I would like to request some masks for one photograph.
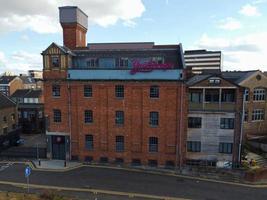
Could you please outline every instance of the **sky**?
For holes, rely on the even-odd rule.
[[[259,69],[263,71],[267,71],[267,30],[267,0],[146,0],[28,0],[0,0],[1,5],[0,10],[0,73],[7,71],[17,73],[24,73],[30,69],[42,70],[42,58],[40,54],[45,49],[53,42],[62,45],[62,31],[59,21],[58,6],[79,6],[88,16],[89,27],[87,34],[87,42],[91,43],[104,42],[154,42],[157,44],[176,44],[181,43],[184,50],[195,49],[220,50],[223,54],[223,70],[250,70]]]

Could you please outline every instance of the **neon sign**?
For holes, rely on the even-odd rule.
[[[134,61],[133,62],[133,66],[130,72],[130,74],[134,75],[135,74],[138,72],[150,72],[154,70],[164,70],[173,69],[174,65],[170,63],[164,63],[160,64],[156,62],[152,61],[147,62],[143,63],[140,63],[140,61],[136,60]]]

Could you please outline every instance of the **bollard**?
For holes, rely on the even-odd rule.
[[[41,165],[41,160],[39,158],[38,163],[40,167]]]
[[[64,167],[66,167],[66,159],[64,162]]]

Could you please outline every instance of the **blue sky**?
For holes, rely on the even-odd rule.
[[[60,1],[50,0],[29,0],[25,1],[17,0],[9,0],[5,6],[1,6],[0,11],[0,73],[7,70],[17,73],[24,72],[29,69],[42,69],[42,59],[40,54],[52,41],[62,45],[62,35],[61,28],[58,22],[58,6],[69,5],[77,5],[89,15],[89,29],[87,35],[87,42],[130,42],[153,41],[157,44],[171,44],[182,43],[184,50],[191,49],[205,48],[209,50],[221,50],[224,55],[224,70],[242,70],[259,69],[267,72],[267,62],[265,58],[267,54],[267,0],[186,0],[75,0],[64,0]]]

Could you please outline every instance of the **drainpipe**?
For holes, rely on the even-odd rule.
[[[243,91],[243,95],[242,106],[242,110],[241,123],[240,134],[239,149],[238,162],[241,163],[241,152],[242,148],[240,147],[242,147],[243,131],[244,120],[245,106],[245,91]]]
[[[183,122],[182,124],[183,110],[183,101],[184,95],[183,97],[184,91],[183,93],[184,89],[184,81],[181,88],[180,103],[180,109],[181,107],[180,114],[180,119],[179,123],[180,121],[179,128],[179,168],[181,171],[182,165],[182,135],[183,131],[182,131],[183,129],[182,128]]]
[[[69,129],[69,134],[70,132],[69,141],[69,160],[71,160],[71,154],[72,150],[71,145],[71,135],[72,123],[71,119],[72,121],[71,116],[71,90],[70,85],[68,80],[67,79],[68,83],[67,81],[68,93],[68,113]]]

